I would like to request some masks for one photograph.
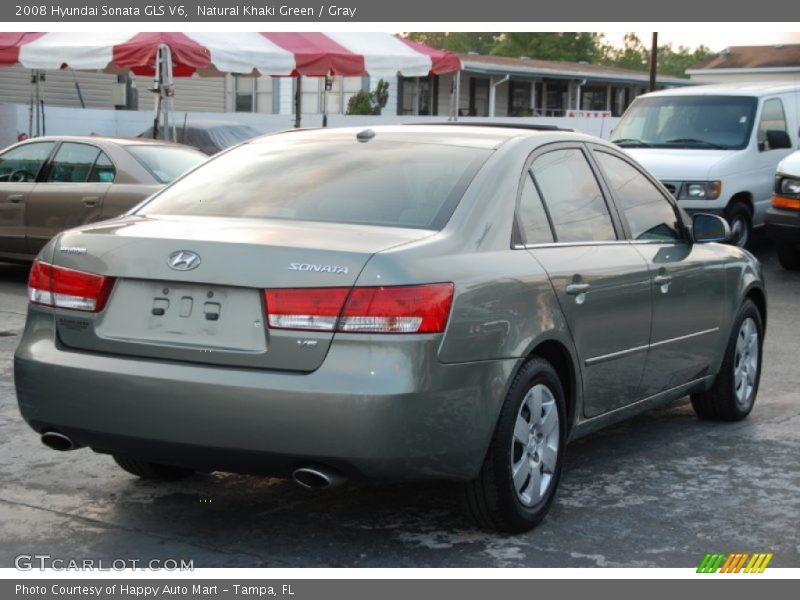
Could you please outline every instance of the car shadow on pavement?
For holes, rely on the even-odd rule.
[[[613,512],[617,529],[631,531],[651,523],[663,524],[670,507],[647,505],[664,484],[683,486],[683,465],[669,465],[670,457],[685,453],[686,448],[702,448],[719,443],[710,439],[719,426],[698,420],[685,400],[671,406],[650,412],[581,439],[568,446],[562,485],[550,514],[535,532],[514,536],[478,529],[460,512],[458,484],[443,482],[376,483],[349,482],[335,489],[310,491],[284,480],[219,473],[196,475],[180,482],[159,484],[137,480],[121,472],[115,472],[113,494],[106,498],[109,520],[130,530],[160,532],[172,540],[182,540],[204,550],[194,566],[221,566],[228,558],[240,566],[486,566],[489,556],[492,566],[533,565],[526,557],[526,546],[548,546],[566,535],[586,538],[587,547],[601,542],[596,537],[611,534],[603,524]],[[538,556],[536,565],[548,565],[547,557]],[[660,477],[651,468],[661,460]]]

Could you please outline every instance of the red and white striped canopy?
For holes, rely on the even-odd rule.
[[[121,33],[110,32],[76,33],[72,32],[34,33],[0,33],[0,66],[20,66],[33,69],[49,69],[72,68],[78,70],[132,71],[139,75],[152,75],[159,45],[165,44],[171,48],[174,76],[209,75],[225,73],[257,74],[274,76],[383,75],[423,76],[461,70],[460,59],[456,54],[436,49],[387,33],[334,32],[330,33],[262,32],[167,33],[163,32]]]

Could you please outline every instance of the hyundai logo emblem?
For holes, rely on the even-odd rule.
[[[199,255],[193,252],[184,250],[180,250],[170,254],[167,260],[167,263],[170,268],[180,271],[188,271],[196,268],[201,264],[201,259]]]

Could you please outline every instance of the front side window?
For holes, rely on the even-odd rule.
[[[787,132],[786,119],[782,101],[776,97],[765,101],[758,126],[757,135],[758,146],[760,150],[765,151],[772,149],[769,145],[766,132],[770,130]]]
[[[657,188],[640,172],[624,160],[605,152],[596,152],[595,156],[618,200],[621,208],[630,226],[632,238],[636,240],[663,240],[668,241],[680,239],[680,235],[676,213],[672,206]]]
[[[584,242],[617,240],[611,217],[597,181],[582,151],[578,149],[564,149],[550,152],[539,157],[534,162],[532,168],[534,178],[552,220],[558,242]]]
[[[47,180],[49,182],[62,182],[81,183],[86,182],[94,164],[100,153],[99,148],[88,144],[65,142],[59,147],[52,161]]]
[[[34,182],[38,174],[54,146],[54,142],[32,142],[14,148],[0,155],[0,182]]]

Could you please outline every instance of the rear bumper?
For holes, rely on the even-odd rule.
[[[777,242],[793,244],[800,244],[800,211],[787,210],[771,207],[766,211],[765,220],[765,224],[768,236]]]
[[[55,430],[72,436],[75,442],[103,452],[127,454],[157,462],[187,466],[200,470],[218,470],[286,476],[295,468],[313,463],[329,465],[352,477],[469,479],[478,474],[509,381],[519,362],[515,359],[444,365],[436,360],[439,336],[373,336],[369,344],[345,335],[337,336],[322,367],[313,373],[301,374],[286,372],[216,367],[69,351],[56,342],[51,313],[35,307],[29,310],[25,333],[15,356],[15,381],[21,414],[36,431]]]

